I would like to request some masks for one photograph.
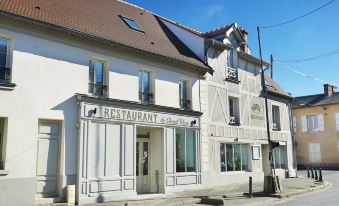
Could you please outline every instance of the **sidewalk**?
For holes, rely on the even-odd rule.
[[[161,206],[166,205],[170,206],[183,205],[193,205],[197,204],[202,205],[204,204],[209,205],[244,205],[249,204],[254,205],[258,200],[258,205],[261,205],[266,202],[268,203],[277,198],[281,198],[293,196],[317,190],[325,189],[331,185],[327,182],[320,183],[308,178],[301,177],[297,178],[283,179],[282,182],[283,192],[279,194],[269,195],[262,195],[263,183],[257,183],[253,184],[253,193],[261,194],[259,199],[255,194],[255,198],[246,198],[243,194],[248,192],[248,184],[227,185],[225,186],[211,187],[195,190],[187,190],[172,194],[173,195],[167,195],[140,200],[130,201],[113,202],[97,204],[90,204],[86,206],[144,206]]]
[[[262,193],[263,189],[263,183],[254,183],[253,188],[254,198],[248,198],[243,194],[248,192],[248,185],[247,183],[232,185],[209,187],[202,189],[186,190],[169,195],[141,195],[139,199],[128,201],[120,201],[103,203],[91,204],[85,206],[166,206],[193,205],[249,205],[253,206],[258,205],[267,205],[277,200],[277,198],[284,198],[299,195],[313,191],[324,189],[330,186],[331,184],[325,181],[321,183],[317,182],[310,178],[301,177],[297,178],[283,179],[281,183],[283,188],[282,193],[270,195],[264,194]],[[68,204],[49,204],[47,205],[38,205],[41,206],[65,206]]]

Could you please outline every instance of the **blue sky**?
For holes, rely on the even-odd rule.
[[[199,31],[206,31],[234,22],[241,26],[245,27],[249,33],[249,45],[252,50],[253,55],[258,56],[258,48],[256,28],[257,25],[262,26],[276,24],[300,16],[321,6],[330,1],[330,0],[231,0],[158,0],[154,1],[150,0],[128,0],[128,2],[138,5],[146,9]],[[275,59],[285,60],[305,58],[316,56],[339,49],[339,1],[336,1],[327,7],[301,20],[280,27],[262,30],[261,34],[262,38],[263,52],[264,59],[269,60],[269,55],[272,53]],[[315,61],[299,63],[275,63],[274,78],[286,91],[291,92],[293,96],[298,96],[319,93],[323,93],[323,88],[322,83],[308,79],[292,72],[285,67],[288,67],[324,80],[335,83],[339,86],[339,54],[330,57]]]

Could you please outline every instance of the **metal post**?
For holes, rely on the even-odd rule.
[[[317,167],[315,167],[315,180],[318,181]]]
[[[323,180],[322,174],[322,170],[323,169],[319,168],[319,181],[322,182]]]
[[[250,175],[249,180],[249,197],[252,198],[252,178]]]
[[[313,168],[311,168],[311,178],[314,178],[314,175]]]
[[[307,178],[310,178],[310,174],[309,167],[307,167]]]
[[[260,29],[258,25],[257,29],[258,37],[259,50],[260,56],[260,60],[261,78],[261,82],[263,90],[265,102],[266,118],[266,125],[267,135],[269,146],[269,150],[270,174],[272,181],[272,190],[275,194],[276,193],[275,174],[275,166],[273,161],[272,148],[270,142],[271,141],[270,132],[269,116],[268,109],[268,99],[267,88],[265,82],[265,75],[263,65],[262,51],[261,44]]]
[[[273,63],[274,59],[273,61],[273,56],[271,53],[270,58],[271,63],[270,61],[271,64],[270,67],[271,65],[270,74],[271,79],[273,79]]]

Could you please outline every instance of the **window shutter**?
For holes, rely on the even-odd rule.
[[[295,116],[294,118],[293,116],[293,131],[296,132],[297,132],[297,122],[295,121],[297,121]]]
[[[306,116],[302,116],[301,118],[302,128],[302,132],[307,132],[307,121]]]
[[[338,132],[339,130],[339,113],[336,113],[336,126]]]
[[[319,130],[317,131],[324,131],[324,119],[322,114],[319,114],[318,117],[318,126]]]

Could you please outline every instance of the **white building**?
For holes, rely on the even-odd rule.
[[[249,75],[257,70],[255,57],[243,53],[238,57],[234,51],[234,59],[239,59],[239,68],[249,69],[238,73],[242,77],[239,84],[226,83],[221,75],[225,71],[212,61],[221,61],[229,47],[225,38],[224,44],[210,44],[210,37],[131,5],[116,0],[106,0],[99,4],[94,1],[87,1],[81,4],[74,0],[42,1],[44,0],[22,2],[1,0],[0,13],[0,161],[0,205],[31,205],[35,202],[65,201],[67,185],[76,185],[75,194],[77,203],[98,202],[134,198],[143,193],[167,193],[185,188],[194,188],[218,183],[229,184],[236,174],[237,181],[244,181],[250,174],[262,179],[267,141],[262,120],[255,125],[249,123],[249,107],[253,100],[261,106],[259,75]],[[228,143],[234,143],[236,138],[247,145],[241,146],[247,152],[248,164],[243,166],[243,172],[224,173],[219,156],[221,143],[225,143],[227,153]],[[281,131],[275,133],[274,138],[286,144],[286,150],[291,152],[291,139],[288,122],[288,109],[285,103],[271,99],[281,112]],[[241,127],[228,126],[230,116],[226,111],[229,106],[226,100],[232,94],[238,104],[235,111],[247,118],[240,118]],[[260,159],[252,161],[250,146],[257,146]],[[289,152],[287,158],[285,169],[291,169],[292,161]],[[221,107],[216,106],[216,92],[219,98],[224,97]],[[223,52],[220,58],[215,53],[220,47]],[[212,86],[220,88],[217,92],[213,91]],[[225,122],[218,122],[225,115]]]

